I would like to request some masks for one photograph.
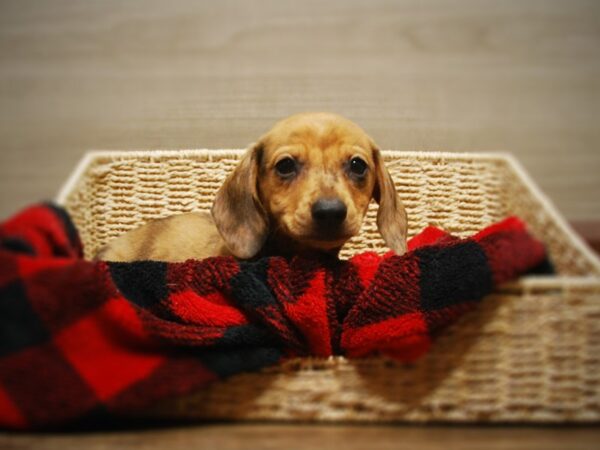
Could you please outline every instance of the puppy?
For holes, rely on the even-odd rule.
[[[150,222],[117,238],[103,248],[96,258],[111,261],[158,260],[175,262],[221,255],[231,255],[241,259],[275,255],[283,256],[325,254],[336,255],[345,242],[359,232],[371,198],[379,204],[377,219],[378,229],[389,248],[399,254],[406,252],[407,216],[390,176],[384,166],[380,151],[369,136],[353,122],[332,113],[301,113],[279,122],[246,151],[239,164],[216,193],[211,215],[200,213],[182,214]]]

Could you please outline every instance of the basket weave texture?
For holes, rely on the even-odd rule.
[[[384,159],[408,212],[410,237],[428,225],[435,225],[463,238],[509,215],[518,215],[528,223],[532,232],[546,243],[558,275],[550,277],[528,277],[500,288],[478,308],[441,336],[428,356],[408,366],[381,357],[350,361],[342,357],[295,359],[257,373],[237,375],[194,394],[165,402],[148,412],[148,416],[225,419],[255,419],[321,421],[384,421],[587,422],[600,420],[600,261],[576,236],[514,158],[504,154],[464,154],[385,151]],[[216,190],[241,157],[242,150],[187,150],[177,151],[91,152],[84,158],[59,195],[58,201],[66,206],[79,230],[88,258],[111,239],[151,219],[190,211],[209,210]],[[342,258],[365,250],[386,251],[375,225],[376,205],[371,205],[362,232],[343,248]]]

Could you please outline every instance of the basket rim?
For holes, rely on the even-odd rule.
[[[584,275],[580,276],[566,275],[534,275],[523,276],[516,280],[502,284],[496,287],[495,292],[499,293],[506,292],[529,292],[541,290],[558,290],[562,291],[579,290],[596,290],[600,293],[600,276],[594,275]]]
[[[489,161],[507,164],[520,178],[534,197],[538,200],[551,218],[581,254],[590,262],[597,274],[592,276],[570,277],[524,277],[523,280],[548,278],[554,280],[571,279],[575,278],[584,280],[590,278],[600,280],[600,258],[574,230],[547,195],[540,188],[514,154],[504,151],[468,152],[424,151],[385,149],[381,151],[386,156],[405,157],[420,160],[442,159],[453,161]],[[66,204],[67,199],[78,183],[85,175],[86,171],[92,162],[105,158],[118,158],[133,159],[140,157],[176,157],[213,156],[217,157],[230,156],[240,156],[247,149],[220,149],[201,148],[197,149],[159,149],[147,150],[141,149],[123,150],[108,150],[98,149],[85,152],[55,197],[55,202],[61,205]]]
[[[64,204],[77,183],[83,176],[87,167],[92,161],[103,158],[124,158],[129,159],[139,157],[187,157],[213,155],[217,157],[228,156],[240,156],[247,149],[220,149],[198,148],[196,149],[154,149],[150,150],[138,149],[94,149],[86,151],[79,160],[74,169],[58,191],[55,200],[58,204]],[[439,158],[454,160],[472,160],[503,161],[507,162],[515,158],[511,153],[502,151],[478,152],[471,153],[465,152],[421,151],[417,151],[390,149],[383,149],[382,153],[387,156],[402,156],[425,160]]]

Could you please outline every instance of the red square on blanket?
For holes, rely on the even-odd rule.
[[[106,400],[146,377],[164,361],[164,356],[143,349],[144,344],[141,324],[134,310],[123,301],[115,299],[110,301],[93,313],[60,332],[55,339],[56,344],[62,351],[67,359],[101,399]]]
[[[4,390],[0,385],[0,410],[2,413],[2,419],[0,419],[0,425],[5,426],[16,428],[21,428],[25,427],[26,423],[25,419],[17,407]]]

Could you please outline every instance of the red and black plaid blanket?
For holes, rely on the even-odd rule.
[[[28,208],[0,226],[0,426],[11,428],[39,428],[89,423],[136,412],[159,400],[188,393],[212,382],[243,371],[253,371],[290,357],[342,355],[355,358],[381,353],[403,361],[412,361],[427,351],[435,335],[472,307],[495,286],[546,263],[544,246],[527,233],[522,222],[512,217],[462,241],[430,226],[410,241],[407,255],[363,253],[347,261],[267,258],[245,263],[224,257],[181,263],[146,261],[131,263],[90,262],[82,259],[82,246],[66,212],[50,204]]]

